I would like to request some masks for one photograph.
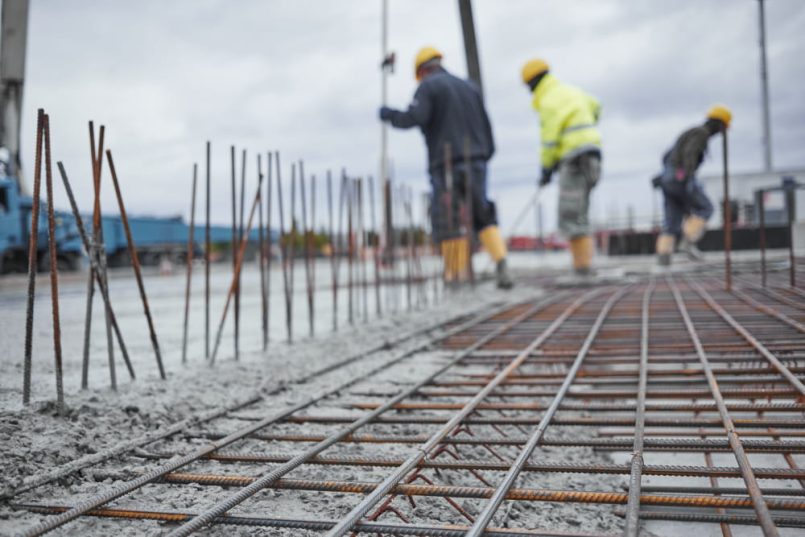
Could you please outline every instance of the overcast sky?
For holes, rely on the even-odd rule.
[[[380,46],[381,0],[307,0],[63,1],[31,0],[23,122],[23,164],[33,168],[35,109],[43,106],[51,115],[53,154],[70,172],[80,207],[90,209],[88,119],[107,125],[107,146],[112,147],[130,214],[188,215],[192,164],[203,164],[205,140],[213,141],[213,221],[229,221],[229,145],[249,149],[249,181],[255,184],[255,151],[281,150],[286,168],[292,159],[304,158],[307,172],[319,175],[345,166],[354,175],[376,174],[379,156]],[[730,162],[732,171],[755,171],[762,167],[757,0],[506,0],[473,1],[486,99],[498,147],[489,175],[490,196],[498,201],[502,227],[507,231],[532,191],[539,172],[539,123],[518,73],[523,62],[536,55],[548,60],[556,76],[599,97],[603,104],[604,174],[594,200],[594,216],[623,215],[631,204],[637,214],[651,215],[653,198],[648,179],[658,171],[660,156],[682,129],[701,122],[709,105],[722,102],[733,109]],[[766,1],[774,165],[778,168],[805,167],[805,2],[799,0]],[[445,67],[459,76],[467,74],[456,0],[390,0],[389,43],[399,62],[389,82],[390,105],[405,108],[415,90],[413,55],[426,43],[443,50]],[[389,143],[396,179],[424,192],[428,187],[423,139],[417,130],[392,131]],[[545,193],[546,227],[555,227],[556,186]],[[702,173],[719,173],[721,144],[715,144]],[[114,198],[106,182],[104,206],[114,213]]]

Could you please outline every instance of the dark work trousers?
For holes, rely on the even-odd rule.
[[[706,222],[712,215],[714,210],[712,203],[706,194],[700,181],[695,177],[679,180],[674,177],[673,169],[666,168],[661,177],[661,186],[664,197],[664,212],[663,233],[679,236],[682,230],[682,224],[684,217],[691,215],[702,217]]]
[[[430,213],[434,241],[438,243],[444,240],[458,238],[463,236],[462,227],[467,218],[462,211],[466,197],[467,165],[462,161],[453,164],[452,177],[452,189],[448,190],[445,179],[445,168],[437,168],[431,171],[431,183],[432,187]],[[476,233],[489,226],[497,224],[496,208],[494,203],[486,198],[486,180],[487,166],[486,161],[479,159],[470,161],[469,170],[471,174],[473,229]]]

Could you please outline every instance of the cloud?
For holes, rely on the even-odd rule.
[[[213,141],[213,220],[229,222],[229,145],[249,148],[248,181],[254,187],[256,151],[282,149],[285,179],[291,162],[304,157],[308,174],[346,168],[358,176],[378,173],[380,127],[375,114],[380,101],[380,2],[305,0],[180,1],[100,2],[77,0],[70,2],[32,2],[23,128],[23,162],[32,167],[35,110],[44,106],[52,116],[54,155],[66,163],[81,207],[90,207],[91,192],[86,121],[92,119],[107,125],[108,144],[113,148],[130,214],[188,215],[192,163],[203,164],[205,141]],[[604,177],[596,193],[594,214],[625,213],[629,204],[641,215],[652,208],[648,178],[656,172],[661,154],[681,130],[700,121],[709,104],[720,101],[732,106],[736,121],[730,133],[732,170],[756,170],[762,166],[757,39],[757,3],[726,0],[681,0],[674,2],[475,0],[474,5],[486,98],[499,148],[490,168],[489,189],[499,206],[504,230],[510,225],[534,187],[538,172],[539,124],[518,74],[522,62],[536,54],[549,59],[558,77],[598,96],[603,101]],[[805,8],[799,0],[778,0],[766,3],[775,163],[782,167],[802,166],[805,141],[805,61],[803,57]],[[390,0],[389,44],[399,57],[396,72],[389,78],[389,103],[404,108],[415,89],[411,60],[419,47],[430,43],[443,50],[447,67],[459,75],[466,72],[456,3],[452,0]],[[428,189],[424,146],[417,130],[389,132],[389,143],[396,179],[420,191]],[[545,224],[554,226],[555,186],[544,197]],[[702,173],[718,172],[720,150],[715,148]],[[111,213],[115,207],[111,189],[105,188],[103,202]]]

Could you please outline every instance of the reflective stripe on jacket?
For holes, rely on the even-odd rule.
[[[601,150],[601,136],[596,126],[600,113],[600,104],[598,100],[575,87],[562,83],[551,74],[547,74],[534,90],[532,104],[540,117],[542,150],[541,154],[542,166],[546,168],[552,168],[562,160],[589,150]]]

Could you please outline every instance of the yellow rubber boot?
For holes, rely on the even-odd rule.
[[[683,224],[683,240],[680,242],[679,249],[687,255],[690,260],[695,261],[703,261],[703,255],[695,245],[702,237],[705,231],[706,220],[698,216],[693,215],[686,218]]]
[[[671,263],[671,257],[674,249],[675,237],[674,235],[662,233],[663,234],[658,235],[655,248],[659,265],[664,266],[669,266]]]
[[[686,240],[693,244],[697,243],[703,236],[705,229],[706,221],[702,218],[696,215],[687,217],[683,223],[683,232]]]
[[[469,263],[469,245],[467,240],[463,238],[442,241],[441,246],[441,251],[444,262],[444,275],[445,281],[451,282],[460,280],[465,278]]]
[[[508,271],[507,260],[506,262],[507,250],[506,245],[500,233],[498,226],[492,225],[484,228],[478,235],[480,241],[496,265],[496,273],[497,287],[503,289],[512,289],[513,283]]]
[[[478,235],[479,240],[495,263],[499,262],[507,256],[507,250],[506,245],[500,233],[498,226],[492,225],[484,228]]]
[[[591,236],[581,236],[570,239],[570,248],[573,260],[573,265],[574,269],[577,274],[587,275],[591,273],[591,266],[594,249],[593,240]]]

